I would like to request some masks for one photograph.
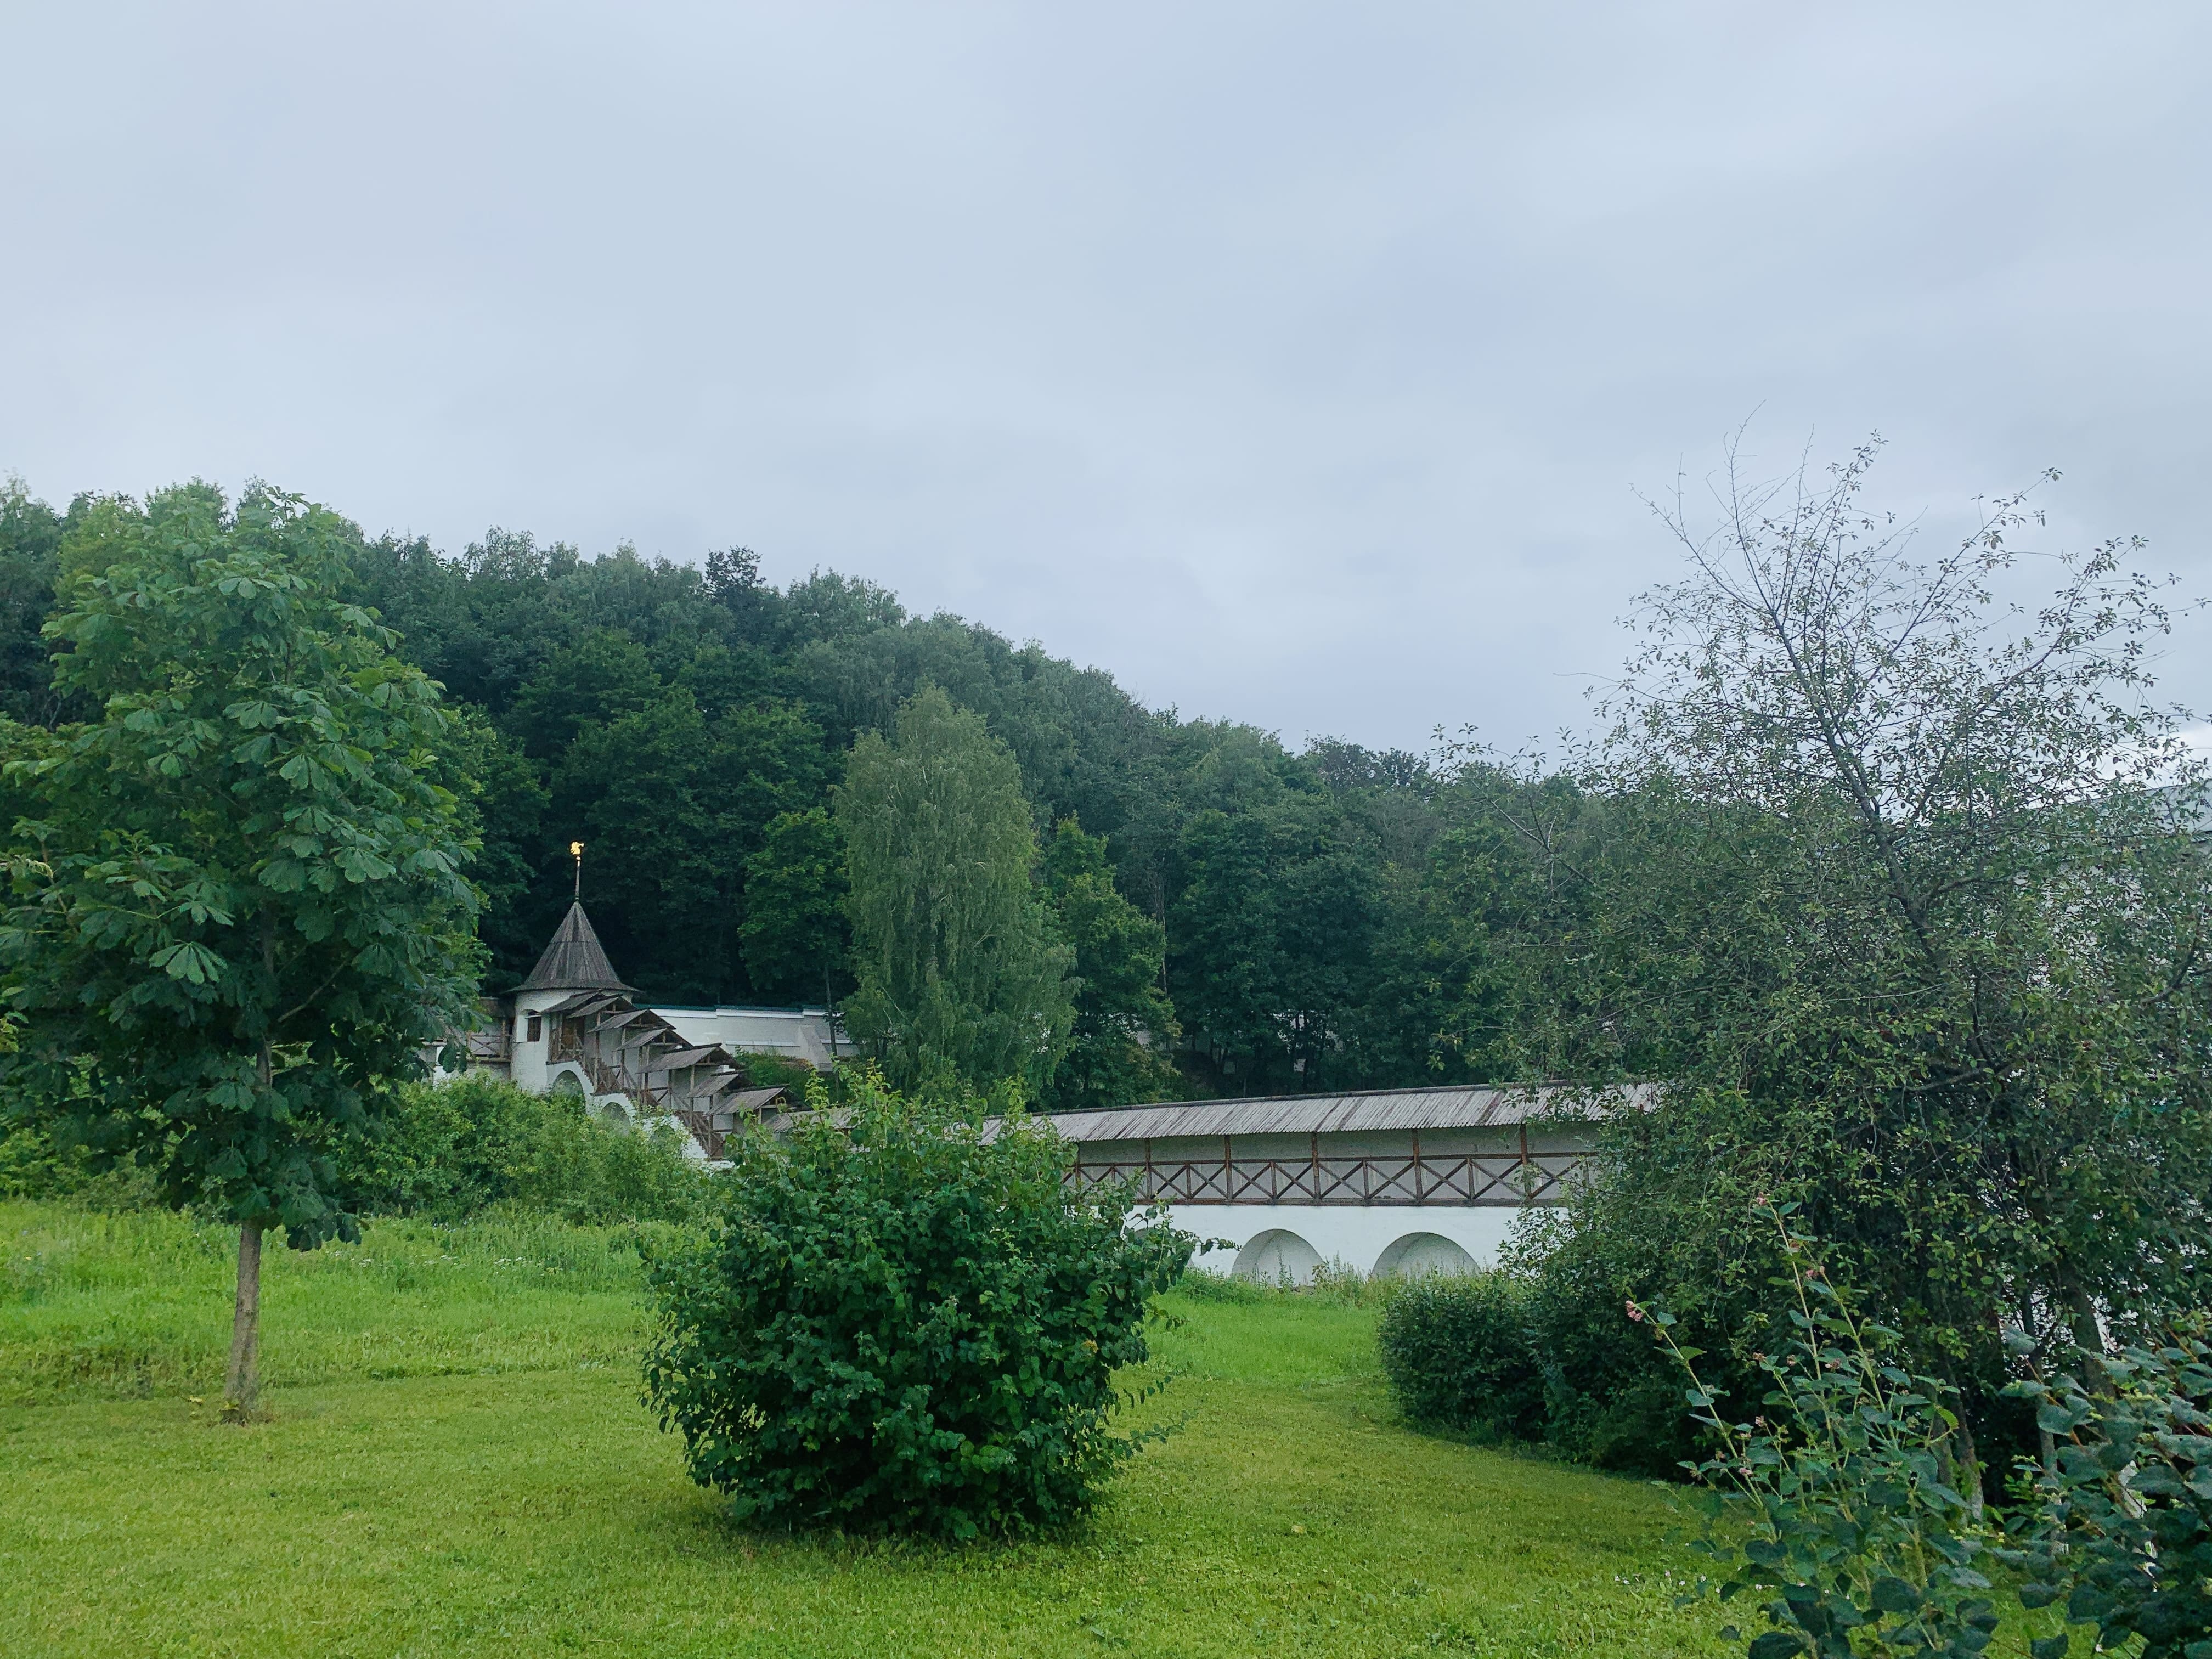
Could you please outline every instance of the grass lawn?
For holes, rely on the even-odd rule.
[[[1370,1309],[1291,1296],[1246,1304],[1170,1297],[1182,1324],[1155,1344],[1178,1378],[1155,1409],[1183,1426],[1123,1476],[1113,1500],[1080,1534],[1049,1542],[957,1548],[763,1535],[732,1526],[637,1403],[635,1246],[624,1234],[525,1223],[447,1230],[386,1223],[355,1247],[271,1256],[264,1308],[273,1421],[239,1429],[211,1420],[228,1315],[228,1238],[166,1217],[105,1218],[25,1204],[0,1206],[0,1647],[4,1656],[769,1655],[1718,1655],[1717,1613],[1673,1608],[1686,1559],[1663,1540],[1673,1522],[1664,1495],[1643,1484],[1419,1436],[1395,1425],[1374,1368]]]

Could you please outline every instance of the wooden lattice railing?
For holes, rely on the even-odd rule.
[[[572,1063],[579,1065],[592,1083],[594,1093],[624,1095],[643,1113],[656,1115],[672,1111],[670,1086],[650,1087],[642,1076],[608,1064],[598,1053],[588,1051],[565,1020],[556,1027],[549,1048],[549,1064]]]
[[[1317,1152],[1306,1158],[1239,1158],[1225,1152],[1220,1158],[1095,1162],[1080,1157],[1069,1179],[1079,1187],[1133,1182],[1139,1200],[1197,1205],[1265,1205],[1495,1206],[1556,1204],[1564,1200],[1563,1183],[1582,1159],[1578,1154],[1492,1154],[1334,1157]]]

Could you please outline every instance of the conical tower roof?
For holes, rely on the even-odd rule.
[[[517,994],[533,991],[596,989],[628,992],[633,989],[618,978],[580,901],[574,902],[528,977],[516,988]]]

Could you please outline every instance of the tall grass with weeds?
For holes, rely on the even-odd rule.
[[[358,1244],[333,1243],[314,1252],[270,1251],[264,1264],[264,1379],[277,1387],[359,1378],[541,1370],[630,1362],[641,1339],[642,1253],[679,1235],[672,1223],[582,1226],[538,1212],[496,1211],[461,1225],[393,1217],[368,1223]],[[115,1212],[65,1202],[0,1202],[0,1403],[27,1404],[61,1398],[192,1394],[219,1390],[228,1334],[235,1240],[231,1230],[160,1209]]]
[[[1265,1305],[1288,1298],[1310,1304],[1378,1308],[1387,1305],[1407,1281],[1394,1276],[1368,1277],[1340,1259],[1317,1267],[1310,1283],[1303,1285],[1258,1281],[1194,1267],[1186,1271],[1176,1285],[1178,1293],[1194,1301],[1245,1305]]]

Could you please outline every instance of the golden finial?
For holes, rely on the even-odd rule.
[[[576,902],[580,902],[580,868],[584,843],[580,841],[573,841],[569,845],[569,850],[574,861],[574,896]]]

